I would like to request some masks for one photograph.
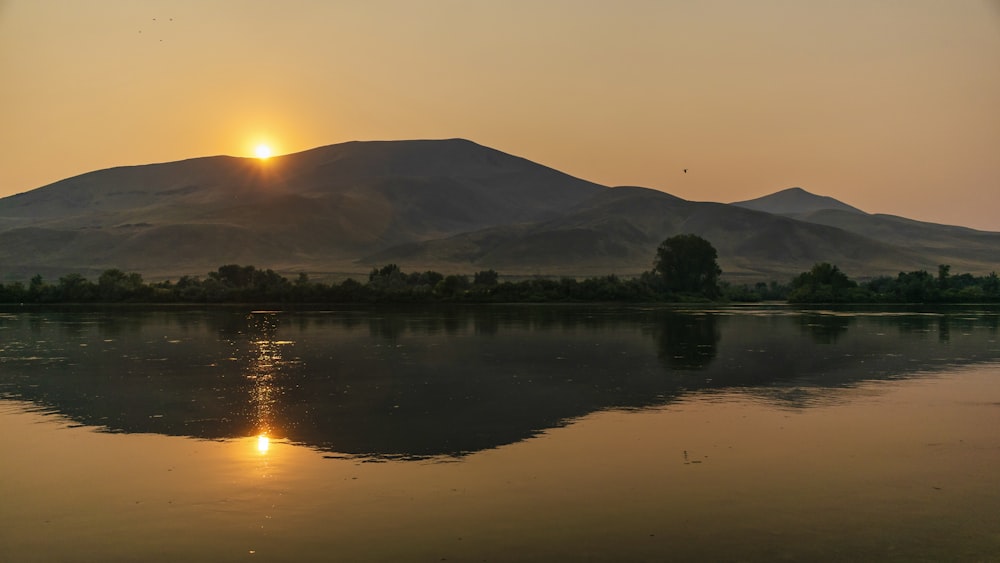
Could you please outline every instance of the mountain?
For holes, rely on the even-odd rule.
[[[950,264],[958,271],[991,271],[1000,265],[1000,233],[979,231],[965,227],[944,225],[918,221],[887,214],[869,214],[833,198],[812,194],[800,188],[790,188],[756,199],[730,204],[735,206],[763,211],[815,224],[828,226],[907,250],[913,255],[921,257],[926,269],[935,268],[928,261],[940,264]]]
[[[677,233],[695,233],[709,240],[719,253],[719,263],[726,276],[733,279],[784,279],[807,269],[819,261],[834,262],[847,272],[897,272],[903,269],[935,268],[937,263],[901,246],[891,245],[837,228],[722,204],[686,201],[648,188],[620,187],[601,192],[558,217],[528,225],[505,226],[391,248],[365,258],[368,263],[397,263],[405,270],[427,263],[442,267],[448,264],[469,263],[476,269],[493,268],[503,272],[570,275],[635,274],[650,269],[659,242]]]
[[[350,142],[265,160],[219,156],[161,164],[116,168],[88,173],[0,200],[0,261],[7,275],[54,274],[67,271],[96,272],[113,267],[157,275],[200,274],[227,263],[247,263],[279,269],[338,270],[357,271],[356,258],[385,247],[496,226],[544,219],[606,188],[468,141],[455,139],[438,141]]]
[[[0,200],[0,279],[25,279],[37,273],[50,278],[74,271],[92,277],[109,268],[140,272],[149,279],[202,275],[228,263],[249,264],[288,273],[359,275],[392,261],[407,271],[431,269],[447,273],[467,273],[490,268],[512,275],[635,275],[650,268],[659,242],[678,233],[696,233],[716,246],[724,276],[735,281],[786,279],[821,261],[835,263],[851,276],[887,274],[952,264],[954,272],[989,273],[1000,261],[1000,234],[868,214],[842,202],[794,188],[750,201],[728,204],[687,201],[663,192],[639,187],[605,187],[463,139],[342,143],[266,160],[219,156],[91,172]]]
[[[823,210],[835,210],[859,213],[864,213],[860,210],[828,196],[819,196],[797,187],[793,187],[765,196],[750,200],[732,203],[733,206],[776,214],[793,216]]]

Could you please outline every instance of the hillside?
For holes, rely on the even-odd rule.
[[[110,267],[139,272],[149,279],[202,275],[224,264],[237,263],[290,272],[361,274],[392,261],[409,271],[430,270],[465,273],[491,268],[514,275],[634,275],[650,268],[659,242],[678,233],[694,233],[709,239],[717,249],[725,277],[738,281],[785,279],[820,261],[834,262],[850,275],[891,274],[950,263],[956,272],[989,273],[1000,263],[1000,234],[868,214],[840,201],[794,188],[737,204],[690,202],[659,191],[637,187],[605,187],[463,139],[342,143],[266,160],[219,156],[95,171],[0,200],[0,280],[24,280],[37,273],[49,278],[75,271],[91,277]]]
[[[950,264],[958,271],[976,271],[984,273],[1000,267],[1000,233],[979,231],[970,228],[929,223],[886,214],[869,214],[833,198],[815,195],[799,188],[791,188],[761,198],[730,204],[749,209],[755,209],[796,219],[801,221],[832,227],[906,250],[919,259],[920,268],[933,269],[936,264]]]
[[[85,174],[0,200],[0,260],[6,277],[74,271],[91,272],[113,267],[160,275],[201,274],[225,263],[254,263],[278,269],[355,270],[358,256],[397,244],[425,240],[501,225],[544,219],[604,188],[523,159],[462,140],[353,143],[328,146],[264,161],[230,157],[210,157],[170,163],[116,168]]]
[[[441,267],[466,262],[478,269],[491,268],[510,273],[533,274],[599,275],[610,272],[631,275],[650,269],[658,245],[664,239],[678,233],[696,233],[712,242],[718,251],[720,266],[728,277],[738,279],[783,279],[808,269],[816,262],[828,261],[840,264],[845,271],[884,273],[936,267],[936,263],[904,247],[891,245],[836,228],[722,204],[686,201],[652,189],[623,187],[602,192],[576,206],[560,217],[530,225],[494,228],[437,240],[400,246],[366,257],[365,262],[376,263],[396,262],[405,268],[417,268],[424,262]]]
[[[829,209],[848,212],[865,213],[861,210],[830,197],[813,194],[799,187],[794,187],[783,190],[755,199],[732,203],[733,206],[774,214],[794,216]]]

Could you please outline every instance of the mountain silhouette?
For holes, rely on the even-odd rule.
[[[649,269],[659,242],[680,232],[700,234],[717,247],[724,274],[735,280],[778,279],[804,271],[820,260],[837,264],[850,275],[890,274],[951,264],[956,272],[989,273],[999,261],[1000,234],[868,214],[842,202],[794,188],[751,201],[728,204],[687,201],[651,188],[602,186],[464,139],[349,142],[267,159],[214,156],[167,163],[120,167],[83,174],[0,200],[0,279],[25,279],[37,273],[50,278],[74,271],[91,277],[110,267],[139,272],[150,279],[204,274],[226,263],[250,264],[283,272],[359,274],[393,261],[408,271],[432,269],[447,273],[467,273],[491,268],[514,275],[633,275]]]
[[[799,187],[793,187],[758,198],[750,200],[732,203],[731,205],[776,214],[795,216],[801,214],[830,209],[850,212],[863,213],[861,210],[828,196],[821,196],[813,194]]]
[[[912,256],[924,262],[931,257],[937,258],[939,264],[958,265],[960,271],[981,271],[982,267],[993,268],[989,265],[1000,263],[1000,237],[998,233],[978,231],[970,228],[929,223],[886,214],[870,214],[833,198],[812,194],[800,188],[789,188],[764,197],[731,204],[736,206],[763,211],[812,223],[834,227],[847,232],[908,250]]]

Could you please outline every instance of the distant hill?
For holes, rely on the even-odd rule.
[[[477,269],[495,268],[499,271],[526,274],[596,275],[613,272],[630,276],[651,268],[657,247],[662,240],[677,233],[696,233],[712,242],[718,251],[720,265],[726,275],[740,279],[786,279],[823,260],[837,263],[845,272],[897,272],[902,269],[935,268],[937,263],[906,248],[885,243],[832,227],[717,203],[690,202],[655,190],[640,188],[612,188],[578,204],[559,217],[529,225],[505,226],[391,248],[365,258],[366,263],[396,262],[406,270],[427,263],[442,267],[465,262]]]
[[[768,212],[816,224],[829,226],[904,249],[920,259],[926,269],[936,268],[932,263],[953,265],[955,271],[984,273],[1000,268],[1000,233],[979,231],[964,227],[928,223],[885,214],[870,214],[833,198],[812,194],[800,188],[790,188],[757,199],[734,203],[730,205]]]
[[[865,213],[854,207],[827,196],[821,196],[813,194],[799,187],[793,187],[758,198],[750,200],[732,203],[731,205],[774,214],[787,215],[794,215],[805,214],[823,210],[835,210],[860,213]]]
[[[91,277],[109,267],[140,272],[149,279],[205,274],[223,264],[236,263],[290,272],[361,274],[392,261],[409,271],[431,269],[447,273],[467,273],[490,268],[513,275],[633,275],[649,269],[659,242],[678,233],[697,233],[717,247],[724,276],[737,281],[786,279],[820,261],[834,262],[850,275],[890,274],[951,263],[955,272],[987,273],[1000,265],[1000,234],[868,214],[842,202],[794,188],[735,205],[687,201],[665,193],[640,187],[605,187],[463,139],[342,143],[266,160],[220,156],[91,172],[0,200],[0,279],[26,279],[37,272],[48,278],[75,271]]]

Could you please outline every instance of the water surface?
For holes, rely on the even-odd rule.
[[[1000,549],[1000,488],[995,486],[1000,459],[1000,349],[996,309],[964,308],[936,311],[804,311],[781,307],[680,310],[658,308],[505,306],[317,311],[184,310],[12,310],[0,315],[0,447],[5,454],[0,469],[0,561],[246,560],[440,561],[663,560],[997,560]]]

